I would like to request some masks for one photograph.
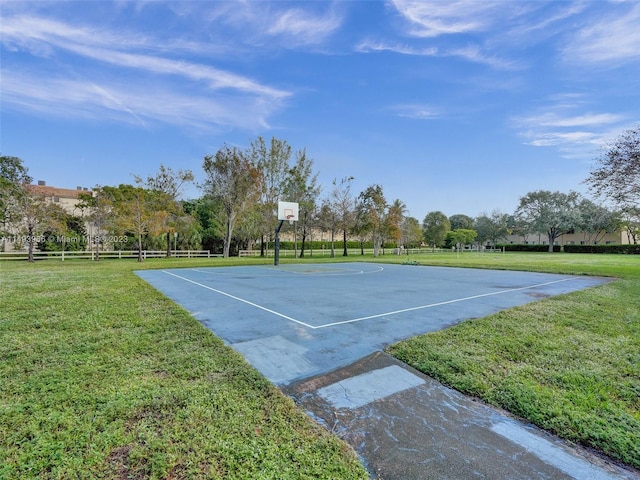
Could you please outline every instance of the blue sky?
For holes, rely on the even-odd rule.
[[[317,2],[11,1],[0,0],[1,42],[1,154],[21,157],[34,179],[67,188],[133,183],[132,173],[145,177],[156,172],[161,163],[174,169],[190,169],[203,181],[202,160],[226,143],[243,147],[258,136],[286,139],[295,150],[306,148],[327,194],[332,179],[353,176],[355,194],[372,184],[382,184],[387,200],[401,199],[419,221],[431,210],[474,216],[495,210],[511,214],[524,194],[538,189],[587,191],[583,183],[603,144],[640,122],[640,1],[378,1]],[[201,194],[195,187],[185,193],[192,198]]]

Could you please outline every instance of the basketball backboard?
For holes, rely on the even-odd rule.
[[[298,221],[299,205],[297,202],[292,202],[278,201],[278,220],[287,220],[291,222]]]

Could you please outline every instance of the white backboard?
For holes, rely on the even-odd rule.
[[[292,202],[278,201],[278,220],[287,220],[291,222],[298,221],[299,205],[297,202]]]

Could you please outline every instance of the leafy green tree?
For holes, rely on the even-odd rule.
[[[153,236],[162,234],[165,228],[166,212],[157,210],[159,192],[146,189],[141,186],[135,186],[122,184],[117,187],[103,187],[104,194],[109,195],[112,206],[110,219],[108,223],[108,229],[112,232],[119,235],[126,235],[131,234],[136,240],[138,255],[138,262],[143,262],[144,242],[148,235]]]
[[[401,246],[403,234],[402,227],[407,211],[406,205],[400,200],[396,199],[388,206],[385,221],[386,235],[394,242],[397,247]]]
[[[154,208],[162,224],[162,228],[166,234],[166,255],[168,258],[171,254],[171,244],[172,234],[178,233],[177,226],[185,224],[187,220],[181,217],[185,216],[180,197],[181,193],[184,186],[194,181],[194,174],[189,170],[181,170],[175,171],[170,167],[165,167],[162,163],[159,169],[155,176],[150,176],[145,180],[138,176],[134,176],[137,185],[155,192],[155,195],[150,195],[148,199],[152,199],[155,203]]]
[[[201,246],[205,249],[214,252],[223,252],[225,229],[222,205],[219,200],[207,195],[197,199],[184,202],[184,206],[185,212],[196,219],[195,226],[201,239]]]
[[[85,251],[87,244],[87,235],[84,218],[69,213],[60,208],[59,210],[51,212],[54,216],[50,218],[49,228],[43,232],[42,238],[38,245],[39,251]]]
[[[377,257],[383,244],[385,236],[387,232],[386,227],[387,202],[384,195],[382,186],[375,184],[368,187],[359,195],[359,215],[364,229],[370,233],[373,244],[374,253],[374,257]]]
[[[528,225],[530,231],[542,233],[546,233],[549,243],[549,253],[553,252],[553,246],[557,238],[575,229],[579,222],[579,209],[580,195],[575,192],[565,193],[540,190],[529,193],[521,198],[515,215],[519,220]]]
[[[450,228],[453,230],[462,229],[473,229],[473,219],[467,215],[461,214],[456,214],[449,217]]]
[[[464,246],[472,244],[477,236],[477,232],[472,229],[462,229],[460,228],[447,232],[446,237],[446,244],[451,246],[455,246],[460,252]]]
[[[481,215],[474,220],[473,229],[477,232],[477,236],[476,240],[481,244],[488,243],[493,247],[501,240],[505,238],[508,234],[508,215],[500,212],[496,210],[489,215],[485,214]]]
[[[430,245],[434,248],[443,246],[445,242],[447,232],[451,230],[451,225],[449,220],[443,212],[439,211],[432,211],[426,215],[423,221],[423,237],[426,244]]]
[[[4,240],[1,246],[2,251],[6,251],[6,240],[5,235],[9,233],[9,225],[13,222],[20,222],[21,218],[17,214],[17,206],[22,203],[23,197],[28,196],[27,186],[31,183],[32,179],[28,174],[28,170],[23,164],[21,158],[10,156],[0,156],[0,234]]]
[[[230,147],[225,144],[214,156],[205,156],[203,168],[207,177],[204,185],[206,193],[219,201],[221,206],[225,221],[225,234],[223,250],[223,256],[228,259],[234,229],[240,216],[248,210],[258,199],[260,195],[260,172],[256,165],[252,164],[250,152],[243,151],[235,147]]]

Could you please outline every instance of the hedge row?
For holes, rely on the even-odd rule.
[[[554,245],[553,251],[558,252],[563,251],[567,253],[598,253],[621,254],[640,254],[640,245],[636,245],[632,244],[628,245],[619,244],[603,245],[574,245],[565,245],[562,247],[559,245]],[[548,245],[511,244],[505,244],[503,245],[497,245],[496,248],[503,248],[507,251],[528,252],[548,252]]]
[[[570,253],[600,253],[623,254],[640,254],[640,245],[628,244],[630,245],[614,244],[610,245],[564,245],[564,251]]]
[[[504,244],[502,245],[496,245],[495,248],[504,249],[505,251],[522,252],[548,252],[550,246],[535,244],[537,245],[529,244]],[[558,245],[554,245],[553,250],[555,252],[560,252],[562,248]]]

